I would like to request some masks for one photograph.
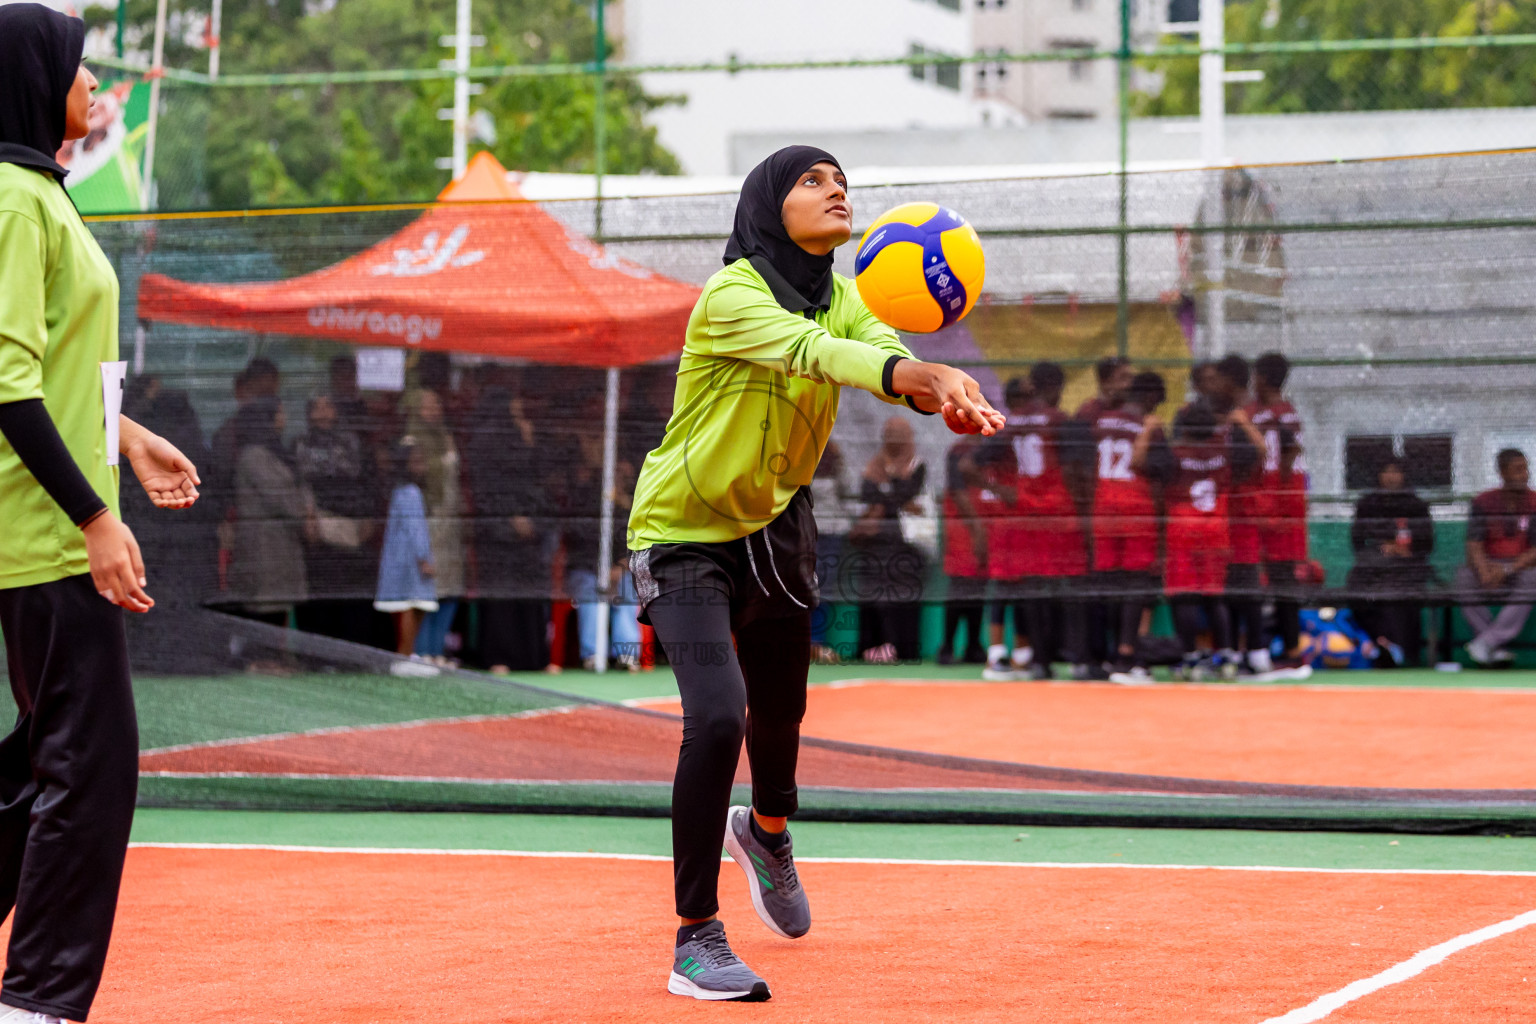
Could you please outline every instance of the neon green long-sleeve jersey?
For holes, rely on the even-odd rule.
[[[782,513],[798,487],[810,483],[835,421],[841,386],[858,387],[896,405],[905,400],[887,393],[886,366],[893,356],[913,358],[892,329],[870,314],[851,280],[836,274],[830,308],[811,319],[783,308],[759,272],[744,258],[711,276],[690,317],[678,372],[673,411],[662,443],[647,456],[640,471],[629,520],[628,546],[637,551],[661,543],[730,541],[756,531]]]

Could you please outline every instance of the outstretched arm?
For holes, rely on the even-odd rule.
[[[182,509],[190,507],[199,497],[197,486],[201,482],[196,468],[191,461],[172,444],[123,414],[120,418],[120,454],[127,456],[136,476],[154,504],[159,508]]]

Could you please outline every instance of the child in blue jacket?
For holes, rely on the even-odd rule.
[[[413,650],[417,633],[426,614],[437,611],[434,565],[423,493],[420,485],[426,471],[424,456],[410,437],[405,437],[395,448],[393,455],[396,481],[392,491],[381,555],[374,607],[393,616],[396,627],[398,654],[409,656]]]

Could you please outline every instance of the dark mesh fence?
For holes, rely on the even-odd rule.
[[[538,668],[567,654],[549,650],[551,611],[609,586],[609,566],[598,566],[610,370],[562,363],[570,349],[524,344],[513,359],[475,354],[517,337],[431,337],[429,319],[375,317],[350,294],[316,294],[310,323],[347,316],[378,327],[357,346],[312,336],[253,333],[138,319],[145,274],[192,282],[277,282],[327,269],[408,229],[422,208],[269,215],[98,219],[91,225],[122,279],[123,347],[131,369],[125,412],[176,442],[204,469],[204,498],[191,513],[155,511],[125,479],[124,514],[143,544],[157,610],[133,623],[132,648],[156,709],[146,715],[145,800],[166,805],[552,808],[661,813],[677,721],[396,658],[389,619],[375,609],[392,492],[406,451],[417,451],[440,602],[456,601],[445,649],[468,667]],[[919,356],[966,366],[1001,407],[1008,384],[1044,360],[1063,368],[1068,416],[1096,394],[1096,362],[1115,355],[1161,378],[1165,398],[1156,408],[1175,453],[1194,442],[1190,402],[1216,409],[1253,400],[1196,394],[1190,370],[1228,355],[1284,354],[1300,430],[1275,428],[1248,460],[1282,459],[1281,477],[1254,477],[1250,504],[1232,498],[1217,551],[1242,527],[1293,533],[1295,553],[1224,587],[1234,597],[1375,608],[1477,602],[1489,596],[1456,575],[1465,558],[1469,499],[1496,484],[1495,453],[1531,445],[1532,314],[1525,285],[1536,259],[1529,153],[1374,162],[853,188],[859,222],[906,200],[938,201],[968,216],[988,248],[987,292],[969,319],[940,333],[906,339]],[[1055,440],[1073,506],[1054,512],[1053,535],[1080,533],[1085,557],[1102,541],[1105,516],[1129,519],[1154,548],[1149,574],[1004,569],[1007,543],[1055,544],[1010,493],[1031,488],[1029,443],[967,449],[933,420],[912,418],[922,476],[889,522],[866,529],[879,498],[863,481],[892,408],[849,390],[816,483],[824,596],[835,613],[1047,595],[1059,603],[1162,597],[1179,542],[1168,511],[1200,495],[1168,474],[1150,482],[1150,512],[1108,512],[1095,504],[1096,483],[1119,459],[1088,426]],[[1528,793],[1341,791],[1160,779],[973,762],[816,742],[808,754],[808,811],[827,817],[1526,829]],[[734,195],[604,201],[600,220],[594,202],[543,203],[577,252],[696,286],[717,269]],[[633,477],[670,415],[673,368],[667,358],[615,368],[613,553],[620,560]],[[1356,515],[1391,461],[1424,503],[1422,517]],[[486,277],[487,295],[532,297],[547,281]],[[520,245],[516,233],[476,228],[461,250]],[[833,639],[855,658],[865,646],[850,626]]]

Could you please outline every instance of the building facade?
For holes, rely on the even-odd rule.
[[[712,175],[738,170],[730,165],[730,137],[737,132],[820,132],[955,127],[981,124],[981,114],[974,100],[973,69],[954,60],[972,52],[972,0],[845,0],[837,5],[801,0],[624,0],[609,6],[609,31],[618,58],[629,64],[867,59],[912,55],[933,59],[907,67],[644,74],[643,85],[652,94],[682,97],[683,103],[658,110],[651,116],[662,142],[679,157],[687,174]]]

